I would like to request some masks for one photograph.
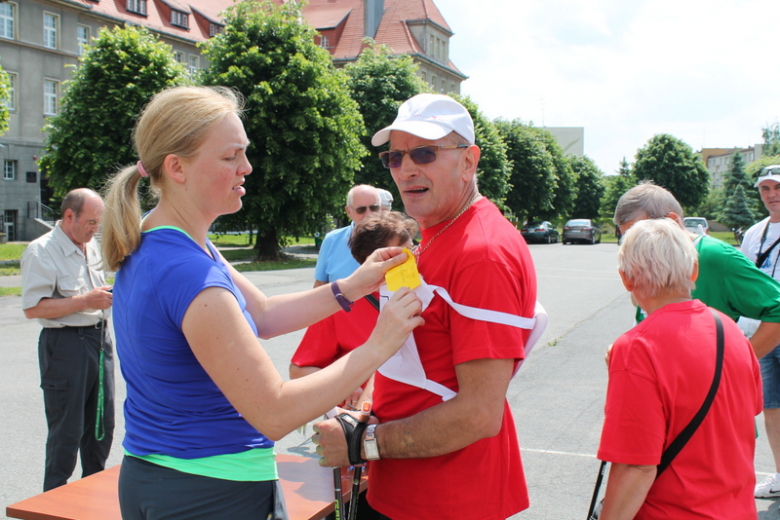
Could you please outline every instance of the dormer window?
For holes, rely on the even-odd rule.
[[[210,23],[209,26],[209,36],[212,37],[222,32],[223,26],[214,23]]]
[[[147,0],[127,0],[126,9],[130,12],[143,15],[147,15]]]
[[[180,27],[185,28],[189,28],[188,21],[188,14],[183,12],[171,9],[171,24]]]
[[[327,49],[331,48],[330,47],[329,35],[321,35],[320,38],[320,47]]]

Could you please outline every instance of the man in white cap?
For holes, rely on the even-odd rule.
[[[394,200],[393,195],[389,191],[384,189],[378,188],[378,190],[380,197],[382,208],[385,211],[392,211],[392,204]]]
[[[745,233],[742,244],[742,250],[757,267],[773,278],[780,280],[780,272],[777,268],[780,249],[780,165],[774,165],[764,168],[754,186],[758,188],[763,203],[770,216],[755,224]],[[769,476],[756,486],[754,495],[758,498],[780,497],[780,383],[780,347],[776,347],[770,352],[759,359],[763,383],[764,417],[767,437],[776,467],[776,473]]]
[[[524,358],[528,329],[463,317],[437,295],[422,315],[426,323],[413,333],[426,378],[457,393],[448,401],[433,392],[376,373],[373,399],[374,425],[348,428],[333,420],[316,423],[314,440],[323,465],[338,466],[370,459],[368,503],[375,510],[369,518],[401,520],[473,518],[501,520],[527,508],[529,503],[513,417],[505,395],[516,364]],[[476,172],[481,150],[476,146],[473,122],[466,108],[448,96],[422,93],[403,103],[393,124],[375,133],[371,143],[377,147],[389,141],[389,150],[379,154],[399,189],[407,213],[419,223],[423,238],[415,253],[419,269],[428,284],[446,289],[455,303],[525,317],[535,316],[536,276],[529,250],[519,234],[492,202],[479,195]]]

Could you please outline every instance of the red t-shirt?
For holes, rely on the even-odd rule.
[[[698,299],[686,302],[666,305],[652,313],[637,326],[623,335],[614,343],[610,359],[605,417],[598,457],[609,462],[638,465],[658,465],[663,451],[689,422],[702,405],[713,380],[716,352],[716,326],[710,310]],[[755,428],[754,418],[762,410],[762,392],[760,370],[750,343],[731,319],[720,313],[724,328],[725,350],[721,382],[711,408],[701,425],[671,464],[652,486],[635,519],[716,519],[755,518],[757,514],[753,492],[755,484],[754,468]]]
[[[372,507],[395,520],[441,519],[502,520],[528,507],[529,502],[514,422],[509,405],[505,399],[502,429],[495,437],[483,439],[465,448],[443,456],[417,459],[383,459],[369,463],[370,484],[367,498]],[[447,229],[421,255],[418,266],[427,283],[445,288],[456,303],[473,307],[532,317],[536,299],[536,277],[530,252],[520,234],[487,199],[482,198]],[[468,319],[460,315],[437,295],[423,314],[425,325],[413,332],[426,377],[458,391],[455,365],[477,359],[524,359],[524,343],[530,331],[509,326]],[[395,381],[375,373],[374,411],[381,422],[405,418],[442,403],[441,396]],[[423,245],[447,224],[443,223],[423,231]]]
[[[379,314],[378,310],[365,298],[361,298],[354,303],[352,310],[348,313],[342,310],[310,326],[307,330],[291,360],[293,364],[302,367],[310,366],[325,368],[341,357],[365,343],[373,330]]]

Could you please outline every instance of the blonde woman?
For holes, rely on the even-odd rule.
[[[257,338],[267,338],[306,327],[378,288],[386,270],[406,260],[399,247],[379,250],[351,277],[302,293],[267,297],[227,263],[207,239],[207,229],[218,216],[240,210],[245,178],[253,170],[246,157],[248,142],[240,117],[240,102],[231,90],[181,86],[158,93],[142,112],[133,137],[141,161],[119,172],[111,183],[106,199],[102,245],[108,268],[117,271],[114,293],[114,324],[122,373],[127,384],[125,452],[119,486],[123,519],[264,518],[280,509],[281,499],[273,453],[273,443],[298,426],[318,417],[345,398],[401,346],[410,332],[421,323],[419,300],[404,290],[381,315],[367,343],[323,370],[298,380],[283,382]],[[137,193],[139,182],[146,176],[160,201],[141,222]]]

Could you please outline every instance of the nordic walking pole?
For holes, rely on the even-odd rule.
[[[342,488],[341,467],[333,467],[334,491],[335,496],[334,505],[334,520],[343,520],[343,501]],[[334,418],[338,413],[337,408],[334,408],[325,414],[325,418],[328,419]]]
[[[588,520],[591,520],[592,517],[596,508],[599,492],[602,482],[606,472],[606,461],[601,461],[600,467],[598,473],[593,495],[588,513]]]
[[[359,465],[354,467],[352,491],[348,513],[348,520],[356,520],[362,470],[365,465]],[[360,422],[366,422],[370,419],[371,403],[370,401],[364,401],[361,406],[360,419],[359,417]]]

